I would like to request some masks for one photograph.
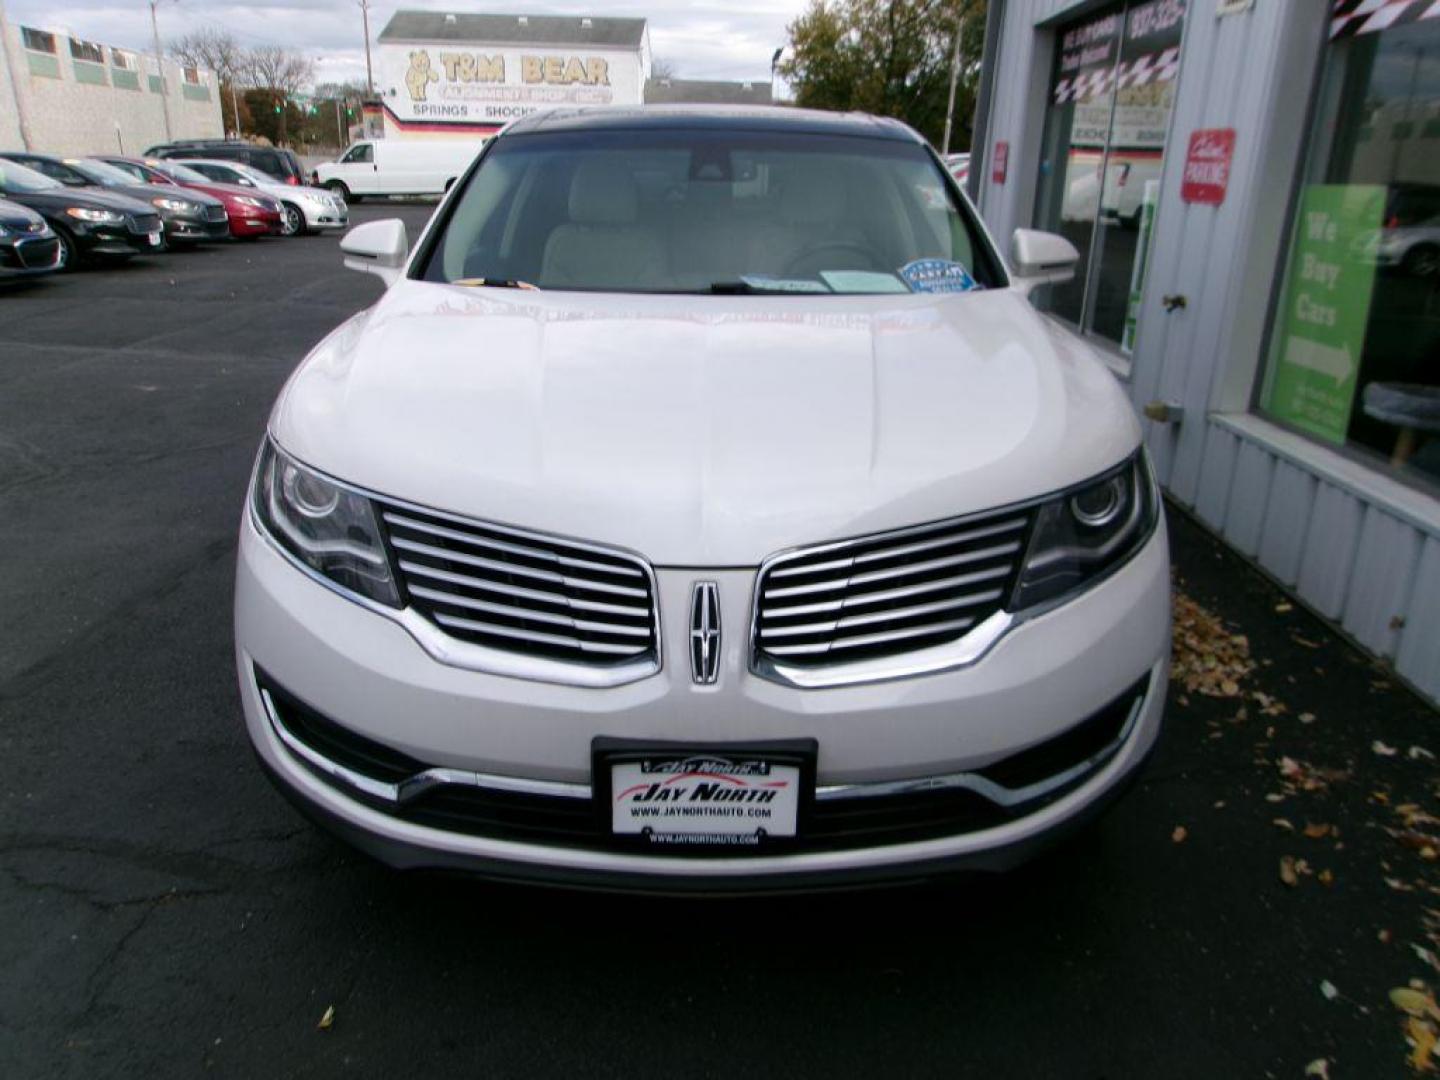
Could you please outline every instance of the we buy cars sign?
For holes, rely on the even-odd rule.
[[[1191,135],[1182,175],[1181,197],[1184,202],[1218,206],[1225,200],[1236,137],[1234,128],[1194,130]]]

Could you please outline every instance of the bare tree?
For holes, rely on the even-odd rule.
[[[298,53],[281,46],[258,46],[246,52],[248,80],[253,87],[268,92],[276,102],[280,113],[279,141],[283,144],[287,142],[286,108],[290,99],[303,87],[314,80],[314,62]]]
[[[214,71],[223,82],[234,82],[241,76],[245,67],[245,51],[229,33],[212,27],[206,27],[171,41],[169,49],[170,54],[187,66],[205,68]]]
[[[650,76],[654,79],[673,79],[677,77],[676,67],[671,59],[663,57],[654,57],[651,62],[651,69]]]
[[[219,90],[222,107],[222,124],[227,131],[242,132],[241,117],[242,111],[237,88],[244,83],[247,63],[246,50],[227,32],[211,27],[206,27],[171,41],[169,49],[170,54],[186,66],[209,69],[215,73],[220,84]],[[229,117],[224,116],[228,105]]]

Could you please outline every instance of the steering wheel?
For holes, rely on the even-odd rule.
[[[857,242],[845,241],[828,241],[813,245],[799,252],[786,263],[782,274],[787,277],[794,273],[809,260],[826,252],[843,253],[858,256],[863,262],[863,269],[876,269],[876,261],[873,252],[866,246]]]

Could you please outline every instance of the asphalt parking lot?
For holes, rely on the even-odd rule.
[[[855,1075],[1097,1078],[1303,1076],[1307,1063],[1324,1058],[1333,1079],[1407,1075],[1402,1020],[1386,993],[1411,978],[1433,979],[1434,855],[1393,836],[1395,806],[1435,807],[1435,764],[1410,748],[1440,752],[1434,713],[1185,520],[1171,513],[1179,583],[1244,638],[1257,666],[1233,694],[1175,693],[1163,742],[1131,796],[1076,842],[1008,878],[795,898],[683,900],[545,891],[386,871],[313,830],[272,790],[255,765],[239,719],[229,629],[234,537],[248,472],[275,392],[310,345],[381,292],[378,280],[342,270],[335,237],[223,246],[0,291],[0,925],[0,1077],[413,1075],[422,1070],[466,1075]],[[399,213],[416,233],[431,208],[362,206],[356,222]],[[1294,885],[1276,873],[1283,857],[1303,862]]]

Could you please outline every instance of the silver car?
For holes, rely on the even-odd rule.
[[[217,182],[257,189],[279,201],[282,208],[282,235],[291,236],[306,232],[338,230],[348,226],[348,208],[342,197],[324,189],[284,183],[253,167],[235,162],[199,158],[174,160]]]

